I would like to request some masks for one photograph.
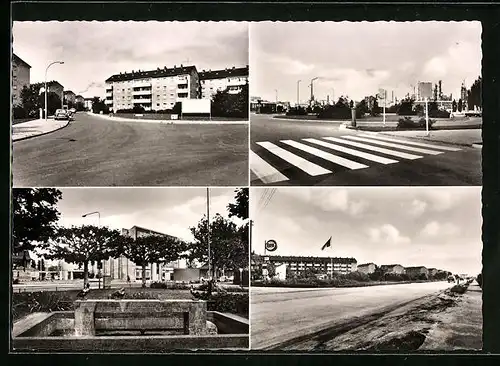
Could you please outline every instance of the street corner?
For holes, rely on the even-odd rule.
[[[12,141],[14,142],[24,140],[31,138],[45,135],[59,130],[68,126],[71,122],[71,120],[57,121],[34,120],[29,122],[19,124],[13,126],[12,131]]]

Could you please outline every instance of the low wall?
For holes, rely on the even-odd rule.
[[[219,334],[249,334],[249,320],[236,315],[226,313],[222,313],[214,311],[210,311],[207,315],[207,319],[216,325],[218,330]]]
[[[171,118],[172,114],[160,113],[143,113],[139,114],[129,113],[116,113],[109,116],[114,116],[122,118],[138,119],[153,120],[171,120]]]

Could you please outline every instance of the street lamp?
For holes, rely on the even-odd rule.
[[[313,78],[312,78],[310,83],[311,95],[311,105],[314,100],[313,87],[313,82],[318,79],[319,79],[319,77],[315,77]]]
[[[298,108],[300,103],[299,96],[299,85],[301,81],[302,80],[298,80],[297,83],[297,108]]]
[[[278,101],[278,91],[279,90],[275,89],[275,93],[276,105],[276,111],[277,113]]]
[[[240,276],[240,286],[243,287],[244,287],[243,278],[242,276],[243,268],[239,268]]]
[[[45,88],[45,119],[47,122],[48,114],[48,101],[47,94],[48,96],[47,89],[47,74],[49,67],[55,64],[64,64],[64,62],[62,61],[54,61],[47,66],[45,73],[45,84],[44,82]]]
[[[99,211],[96,211],[88,213],[82,215],[82,217],[88,217],[86,216],[97,214],[98,216],[98,227],[100,227],[100,213]],[[103,260],[103,268],[105,274],[105,263]],[[99,277],[99,290],[100,288],[100,284],[101,280]],[[104,282],[103,285],[104,287]]]

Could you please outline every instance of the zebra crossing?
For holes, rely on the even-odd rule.
[[[333,174],[343,171],[365,169],[378,164],[386,165],[395,164],[401,161],[422,159],[426,156],[433,156],[463,150],[460,148],[440,145],[431,143],[412,141],[371,134],[361,134],[357,135],[346,135],[337,137],[305,138],[298,140],[285,139],[278,142],[262,141],[254,143],[259,147],[257,151],[250,150],[250,169],[255,179],[265,184],[270,184],[291,181],[296,174],[304,174],[310,177]]]

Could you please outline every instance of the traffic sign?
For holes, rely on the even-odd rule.
[[[277,248],[277,242],[274,240],[267,240],[265,243],[265,249],[270,252],[272,252],[276,250]]]

